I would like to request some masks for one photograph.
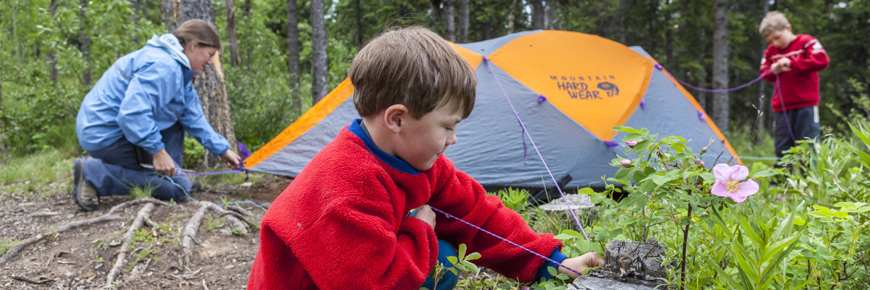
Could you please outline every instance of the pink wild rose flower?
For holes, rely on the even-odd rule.
[[[759,186],[755,181],[748,179],[749,171],[747,167],[741,165],[729,166],[725,164],[718,164],[713,169],[716,182],[711,189],[711,193],[718,196],[727,197],[738,203],[742,202],[759,190]]]

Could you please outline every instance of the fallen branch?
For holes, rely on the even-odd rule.
[[[1,223],[0,224],[4,224],[13,223],[22,220],[37,217],[43,217],[59,215],[61,213],[57,212],[36,212],[38,213],[33,213],[23,216],[7,220]]]
[[[154,203],[148,203],[140,209],[132,224],[124,236],[124,241],[120,249],[115,263],[108,275],[105,287],[107,288],[111,287],[118,273],[120,272],[121,268],[125,262],[128,249],[131,247],[133,237],[134,237],[137,229],[141,228],[144,223],[145,218],[149,215],[154,207]]]
[[[58,280],[58,278],[51,279],[42,277],[41,276],[39,280],[33,280],[23,277],[17,276],[13,274],[14,275],[9,275],[12,279],[20,281],[39,285],[51,282]]]
[[[201,223],[202,217],[205,212],[208,208],[208,204],[213,204],[206,201],[201,201],[199,209],[195,213],[188,221],[182,233],[183,236],[182,241],[182,252],[184,267],[190,263],[190,256],[192,256],[191,244],[193,240],[196,235],[197,230]]]
[[[65,224],[62,225],[49,232],[38,235],[25,240],[9,248],[3,256],[0,256],[0,266],[6,262],[12,257],[18,253],[24,248],[36,242],[41,240],[50,235],[62,233],[71,229],[103,222],[122,220],[125,219],[120,216],[109,214],[86,220],[76,221]]]
[[[143,203],[151,203],[159,205],[163,205],[169,207],[173,206],[166,202],[162,201],[152,198],[143,198],[141,199],[136,199],[121,203],[112,207],[107,214],[112,214],[117,211],[124,207],[137,205]]]

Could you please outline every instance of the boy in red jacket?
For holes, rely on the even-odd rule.
[[[575,273],[432,210],[430,205],[579,271],[604,263],[594,252],[568,259],[560,253],[561,243],[550,234],[535,234],[519,214],[504,206],[496,196],[486,195],[482,186],[464,172],[458,171],[442,153],[448,146],[456,143],[455,127],[471,113],[475,102],[476,80],[472,69],[441,37],[426,28],[412,27],[384,32],[364,47],[354,59],[348,75],[354,87],[354,105],[363,118],[355,120],[316,155],[294,181],[272,204],[262,222],[260,248],[252,269],[247,289],[418,289],[422,286],[432,289],[432,280],[424,282],[438,262],[447,262],[445,255],[456,256],[454,247],[466,243],[469,252],[479,252],[482,256],[475,263],[522,282],[536,281],[550,277],[547,267],[558,267],[559,272],[576,278]],[[450,274],[439,281],[438,289],[452,289],[458,278]],[[407,214],[418,208],[412,217]]]
[[[782,13],[775,11],[767,14],[760,24],[759,30],[762,37],[770,43],[761,62],[760,73],[772,72],[764,78],[770,82],[775,82],[779,77],[779,82],[771,102],[774,113],[775,125],[774,129],[775,153],[777,157],[782,157],[784,151],[796,145],[796,141],[820,137],[818,108],[819,100],[819,86],[818,71],[825,69],[829,62],[828,56],[819,41],[811,36],[803,34],[793,35],[792,27]]]

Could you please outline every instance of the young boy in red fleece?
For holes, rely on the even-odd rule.
[[[561,243],[550,234],[535,234],[518,213],[502,205],[499,198],[486,194],[481,185],[468,175],[455,169],[451,161],[442,155],[447,146],[457,143],[456,126],[471,113],[475,102],[476,80],[472,69],[441,37],[426,28],[412,27],[384,32],[364,47],[354,59],[348,75],[354,87],[354,104],[362,118],[354,121],[316,155],[294,181],[272,204],[262,222],[260,248],[252,269],[247,289],[419,289],[422,285],[432,289],[432,280],[424,282],[438,262],[448,262],[444,256],[456,256],[454,247],[466,243],[469,252],[478,252],[483,256],[474,263],[524,283],[550,277],[547,267],[558,267],[558,271],[575,278],[577,274],[457,221],[435,213],[430,205],[579,271],[604,263],[594,252],[568,259],[560,253]],[[452,289],[458,279],[451,274],[439,281],[438,289]],[[414,216],[407,214],[416,208]]]
[[[829,59],[824,49],[818,40],[809,35],[803,34],[794,35],[790,24],[782,13],[774,11],[767,14],[760,24],[759,32],[764,39],[770,43],[761,62],[760,73],[772,72],[763,79],[775,83],[778,75],[780,83],[770,103],[774,112],[774,129],[775,153],[777,157],[782,157],[784,151],[796,145],[796,141],[805,140],[805,138],[817,139],[820,135],[818,106],[820,98],[818,72],[828,67]]]

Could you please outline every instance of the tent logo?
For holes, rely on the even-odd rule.
[[[612,97],[620,95],[619,94],[619,88],[615,84],[608,82],[600,82],[602,83],[598,83],[597,87],[605,91],[608,97]]]
[[[607,97],[619,96],[619,90],[617,86],[606,80],[614,80],[615,76],[611,75],[607,76],[560,76],[550,75],[550,79],[556,81],[556,84],[559,90],[566,91],[572,99],[588,100],[603,99],[602,97],[605,93]],[[589,86],[585,81],[599,81],[597,88],[603,91],[603,95],[601,91],[595,90],[589,90]]]

